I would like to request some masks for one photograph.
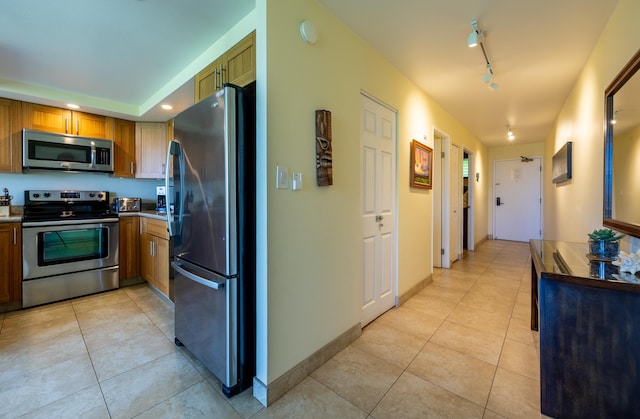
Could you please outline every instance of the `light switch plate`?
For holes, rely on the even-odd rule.
[[[289,175],[288,168],[277,166],[276,171],[276,188],[279,189],[288,189],[289,187]]]

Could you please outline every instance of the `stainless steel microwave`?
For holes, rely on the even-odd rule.
[[[23,169],[42,169],[72,171],[87,171],[113,173],[113,141],[65,134],[60,134],[24,129],[23,134]]]

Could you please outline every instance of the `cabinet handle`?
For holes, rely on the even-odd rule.
[[[17,245],[17,230],[14,226],[13,231],[13,244],[14,246]]]
[[[76,135],[79,135],[79,120],[76,120]]]
[[[68,118],[65,118],[65,133],[68,133],[69,129],[68,131],[68,122],[69,124]]]
[[[166,164],[162,164],[162,172],[161,172],[164,176],[166,173]]]
[[[222,89],[224,82],[223,72],[224,70],[222,64],[219,65],[220,81],[220,87],[219,85],[218,89]]]
[[[130,162],[130,174],[132,174],[133,176],[134,172],[134,162],[132,162],[134,161]]]

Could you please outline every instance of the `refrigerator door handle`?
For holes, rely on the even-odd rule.
[[[183,202],[175,202],[176,195],[182,200],[184,178],[183,171],[182,151],[179,141],[175,140],[170,140],[167,150],[167,155],[165,177],[165,188],[167,200],[166,204],[167,208],[167,225],[170,238],[180,233],[180,228],[183,216]],[[177,173],[179,177],[179,186],[177,195],[175,192],[175,186],[171,181],[171,176]],[[171,204],[178,204],[173,207],[178,209],[178,220],[176,221],[175,216],[171,210]],[[172,170],[173,166],[171,165],[174,155],[176,158],[177,170]],[[176,182],[174,177],[173,182]]]
[[[171,262],[171,265],[178,273],[191,280],[209,288],[216,289],[216,290],[224,288],[225,284],[224,282],[221,282],[210,280],[205,279],[194,274],[184,269],[181,264],[175,262]]]

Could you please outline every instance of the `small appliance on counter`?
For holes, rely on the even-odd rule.
[[[156,211],[161,212],[166,212],[167,208],[166,203],[166,187],[164,186],[157,186],[156,189],[157,198],[156,203]]]
[[[128,212],[138,212],[142,210],[141,205],[141,198],[127,198],[124,197],[120,198],[115,198],[113,207],[114,207],[115,212],[119,213]]]
[[[0,216],[9,216],[11,211],[10,208],[12,198],[13,197],[9,195],[9,192],[7,188],[3,188],[3,194],[0,198]]]

